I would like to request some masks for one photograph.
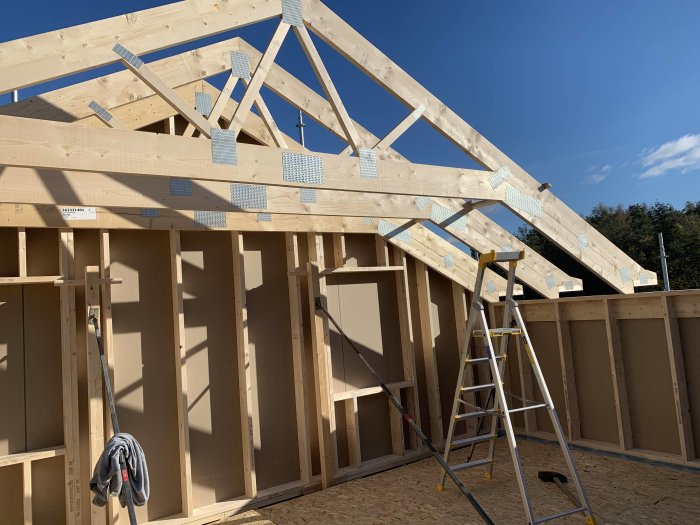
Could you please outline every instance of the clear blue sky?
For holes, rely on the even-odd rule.
[[[688,200],[700,200],[700,3],[696,0],[596,0],[569,3],[560,0],[468,2],[461,1],[327,0],[329,6],[451,108],[539,180],[552,182],[555,193],[579,213],[586,213],[598,202],[609,204],[663,201],[680,207]],[[128,0],[120,2],[55,1],[39,0],[32,3],[6,2],[0,23],[0,42],[167,3],[162,1]],[[352,117],[379,136],[385,134],[408,111],[318,39],[317,45]],[[412,161],[455,166],[473,166],[470,160],[423,122],[413,127],[395,146]],[[320,90],[295,37],[290,32],[277,61],[316,89]],[[279,125],[287,133],[296,137],[295,112],[269,92],[263,92]],[[343,145],[318,126],[307,127],[307,146],[320,151],[339,151]],[[270,21],[233,33],[264,49],[275,27]],[[222,35],[146,57],[146,61],[221,39]],[[508,211],[492,211],[494,219],[512,230],[518,223]],[[22,97],[62,86],[63,80],[25,90]],[[122,69],[113,65],[99,73]],[[75,78],[96,76],[95,72]]]

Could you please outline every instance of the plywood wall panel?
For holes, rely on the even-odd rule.
[[[18,253],[18,233],[16,228],[0,228],[0,277],[8,277],[19,276]]]
[[[18,464],[7,467],[0,468],[0,517],[2,525],[24,525],[23,514],[23,488],[22,465]]]
[[[377,265],[375,246],[375,235],[359,234],[344,234],[345,238],[346,259],[345,266],[356,267],[369,266],[373,266]]]
[[[188,411],[190,438],[190,456],[192,468],[193,502],[195,508],[245,494],[242,459],[238,452],[241,448],[240,407],[238,400],[238,378],[235,348],[236,341],[233,299],[233,276],[231,235],[226,232],[181,232],[181,242],[186,352]]]
[[[527,324],[527,329],[553,401],[560,420],[564,426],[566,415],[560,358],[558,344],[556,323],[545,321],[543,322],[532,322]],[[546,410],[539,409],[535,411],[538,430],[553,433],[553,428]],[[533,389],[536,401],[542,402],[541,391],[533,378]]]
[[[384,394],[377,394],[375,395],[358,398],[358,412],[360,440],[362,462],[375,458],[391,454],[392,450],[388,402]]]
[[[110,232],[112,275],[123,279],[123,284],[112,287],[115,372],[115,388],[118,416],[123,431],[133,434],[143,447],[147,458],[151,480],[151,497],[146,506],[137,509],[137,519],[142,522],[179,513],[181,507],[179,479],[176,404],[176,390],[173,355],[174,348],[168,232],[115,230]],[[122,510],[121,517],[128,522],[126,515]]]
[[[619,444],[618,431],[609,355],[604,321],[589,320],[591,321],[573,321],[569,322],[578,404],[582,438],[600,441],[613,444]]]
[[[46,228],[42,229],[33,228],[26,230],[27,260],[27,274],[31,276],[36,275],[59,275],[59,252],[58,248],[59,234],[57,229]]]
[[[298,449],[295,411],[290,317],[288,300],[281,300],[287,293],[286,248],[284,233],[245,233],[244,238],[246,283],[249,330],[249,343],[256,360],[260,426],[260,448],[256,450],[255,462],[259,490],[279,485],[299,479]]]
[[[694,437],[695,456],[700,458],[700,335],[700,318],[678,319],[681,340],[687,385],[687,389]]]
[[[24,353],[22,290],[22,286],[0,286],[0,400],[4,400],[0,405],[0,456],[25,451],[25,444]]]
[[[618,321],[622,346],[622,351],[629,404],[633,443],[634,447],[676,454],[680,452],[669,360],[663,320],[659,319],[632,319]]]
[[[64,473],[63,457],[55,457],[32,463],[32,511],[33,523],[37,525],[47,524],[56,525],[65,525],[65,497],[63,481]]]

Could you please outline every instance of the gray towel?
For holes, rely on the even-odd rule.
[[[119,463],[119,454],[121,450],[124,454],[125,460],[129,474],[129,479],[131,483],[134,503],[140,506],[144,505],[149,498],[150,488],[146,461],[144,453],[140,445],[129,433],[119,433],[112,437],[107,444],[96,465],[90,483],[90,490],[94,493],[93,504],[102,507],[106,505],[109,496],[118,494],[121,507],[126,507],[126,492],[122,490],[123,486]]]

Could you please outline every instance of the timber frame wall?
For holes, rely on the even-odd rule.
[[[320,295],[437,445],[443,443],[477,267],[475,260],[433,231],[437,227],[479,252],[527,248],[478,209],[500,203],[539,230],[620,293],[631,294],[636,286],[655,285],[657,277],[629,258],[318,0],[188,0],[127,15],[0,44],[0,94],[121,61],[125,70],[0,107],[0,396],[12,402],[0,405],[0,507],[7,523],[55,523],[103,525],[125,517],[114,504],[103,510],[89,505],[89,473],[112,430],[104,402],[93,331],[86,323],[86,311],[98,308],[122,426],[137,437],[146,450],[152,479],[152,499],[139,512],[140,522],[205,523],[249,506],[266,504],[423,457],[423,450],[325,320],[309,306]],[[613,398],[594,388],[584,351],[599,356],[601,346],[583,337],[583,351],[571,336],[581,330],[574,301],[528,304],[526,311],[554,312],[559,350],[544,340],[545,375],[556,384],[563,370],[565,398],[555,397],[572,439],[694,465],[693,412],[700,404],[695,377],[682,371],[698,369],[697,349],[689,331],[697,328],[697,294],[604,298],[602,305]],[[661,296],[670,380],[656,382],[658,407],[666,416],[670,399],[678,419],[678,446],[662,439],[643,417],[648,370],[631,355],[635,332],[622,305]],[[312,34],[324,41],[407,107],[407,117],[378,137],[351,118],[318,52]],[[391,147],[395,140],[421,119],[477,162],[481,170],[414,164]],[[263,85],[348,144],[340,153],[309,152],[279,130],[260,92]],[[237,37],[146,64],[137,56],[270,19],[279,20],[267,48],[261,52]],[[550,300],[582,284],[530,249],[518,268],[521,282]],[[278,50],[291,32],[297,37],[323,90],[325,98],[274,63]],[[480,299],[494,304],[505,289],[505,279],[489,270]],[[608,419],[598,432],[591,425],[590,404],[599,402]],[[220,73],[227,77],[221,91],[206,81]],[[230,97],[239,80],[246,89],[238,102]],[[513,386],[530,384],[510,368]],[[538,433],[537,421],[527,420],[522,431]],[[538,321],[545,332],[553,327],[549,318]],[[654,306],[650,329],[660,327]],[[614,407],[616,427],[610,425],[610,406]]]

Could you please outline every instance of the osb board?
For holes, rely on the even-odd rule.
[[[59,238],[58,230],[47,228],[39,229],[38,228],[26,229],[27,267],[27,273],[29,276],[44,275],[59,275],[59,246],[58,242]]]
[[[435,348],[443,428],[443,434],[447,436],[460,363],[459,362],[460,351],[457,341],[457,333],[453,303],[451,281],[436,272],[429,270],[429,282],[430,286],[432,334]]]
[[[570,321],[569,325],[581,430],[581,437],[613,444],[619,443],[618,431],[607,341],[605,321]]]
[[[619,325],[632,431],[634,447],[677,454],[680,450],[670,371],[670,365],[663,320],[659,319],[647,319],[643,320],[618,320]],[[643,351],[643,359],[639,356]]]
[[[0,251],[0,277],[15,277],[19,275],[18,252],[18,233],[16,228],[0,228],[0,247],[3,247]]]
[[[3,525],[23,525],[23,480],[22,465],[18,464],[0,468],[0,511]]]
[[[286,252],[285,237],[283,233],[245,233],[244,238],[245,262],[245,280],[248,311],[249,343],[256,364],[260,430],[260,445],[256,444],[255,458],[258,490],[279,485],[299,479],[298,448],[296,424],[289,301],[285,300],[287,288]]]
[[[22,286],[0,286],[0,399],[6,401],[0,403],[0,456],[25,451],[24,372],[24,336],[22,328],[23,323]]]
[[[683,363],[685,368],[685,372],[692,424],[694,438],[695,453],[696,457],[700,457],[700,336],[700,318],[691,319],[678,319],[681,342],[683,353]]]
[[[65,523],[65,494],[63,482],[64,476],[64,457],[55,457],[37,461],[32,463],[32,511],[33,523],[38,525],[45,524],[60,525]]]
[[[345,234],[345,245],[346,251],[345,266],[354,267],[373,266],[377,265],[375,245],[375,236],[363,234]]]
[[[346,525],[395,525],[412,524],[475,525],[483,523],[464,497],[448,482],[443,493],[434,490],[441,471],[433,457],[417,462],[267,507],[257,511],[263,516],[281,525],[323,524]],[[644,523],[656,525],[700,523],[700,513],[697,503],[697,495],[700,490],[700,479],[697,473],[682,471],[574,450],[573,455],[598,523],[635,525]],[[507,446],[500,441],[497,447],[493,479],[485,480],[482,469],[468,470],[459,474],[496,524],[525,524],[526,520]],[[551,444],[519,441],[519,450],[524,465],[529,492],[537,516],[541,517],[572,508],[570,502],[555,485],[542,483],[537,477],[538,470],[567,471],[559,448]],[[581,514],[552,522],[568,525],[584,524]],[[455,461],[464,461],[469,447],[455,452]]]
[[[178,456],[176,404],[177,400],[174,368],[175,344],[173,338],[169,236],[167,232],[112,230],[110,234],[112,276],[123,278],[123,283],[112,288],[115,376],[115,391],[118,417],[122,430],[132,434],[141,444],[147,457],[151,484],[151,497],[146,506],[137,508],[137,519],[142,522],[179,513],[181,508],[179,483],[180,473]],[[125,521],[129,520],[123,510],[119,517]]]
[[[558,345],[557,328],[555,322],[531,322],[526,325],[539,363],[562,426],[565,426],[566,412],[565,408],[560,356]],[[538,431],[554,432],[548,413],[544,408],[535,410]],[[542,402],[541,392],[533,376],[533,389],[535,400]]]
[[[235,325],[232,321],[235,317],[233,297],[233,272],[231,235],[227,232],[181,232],[181,240],[186,358],[187,392],[193,503],[195,508],[245,494],[243,475],[242,455],[232,452],[241,450],[240,406],[239,401]]]
[[[416,371],[416,378],[418,385],[420,416],[420,426],[424,433],[430,438],[431,434],[429,407],[428,406],[423,352],[422,337],[416,285],[416,265],[415,261],[411,256],[407,256],[408,289],[411,309],[410,313],[412,322],[414,346]]]

